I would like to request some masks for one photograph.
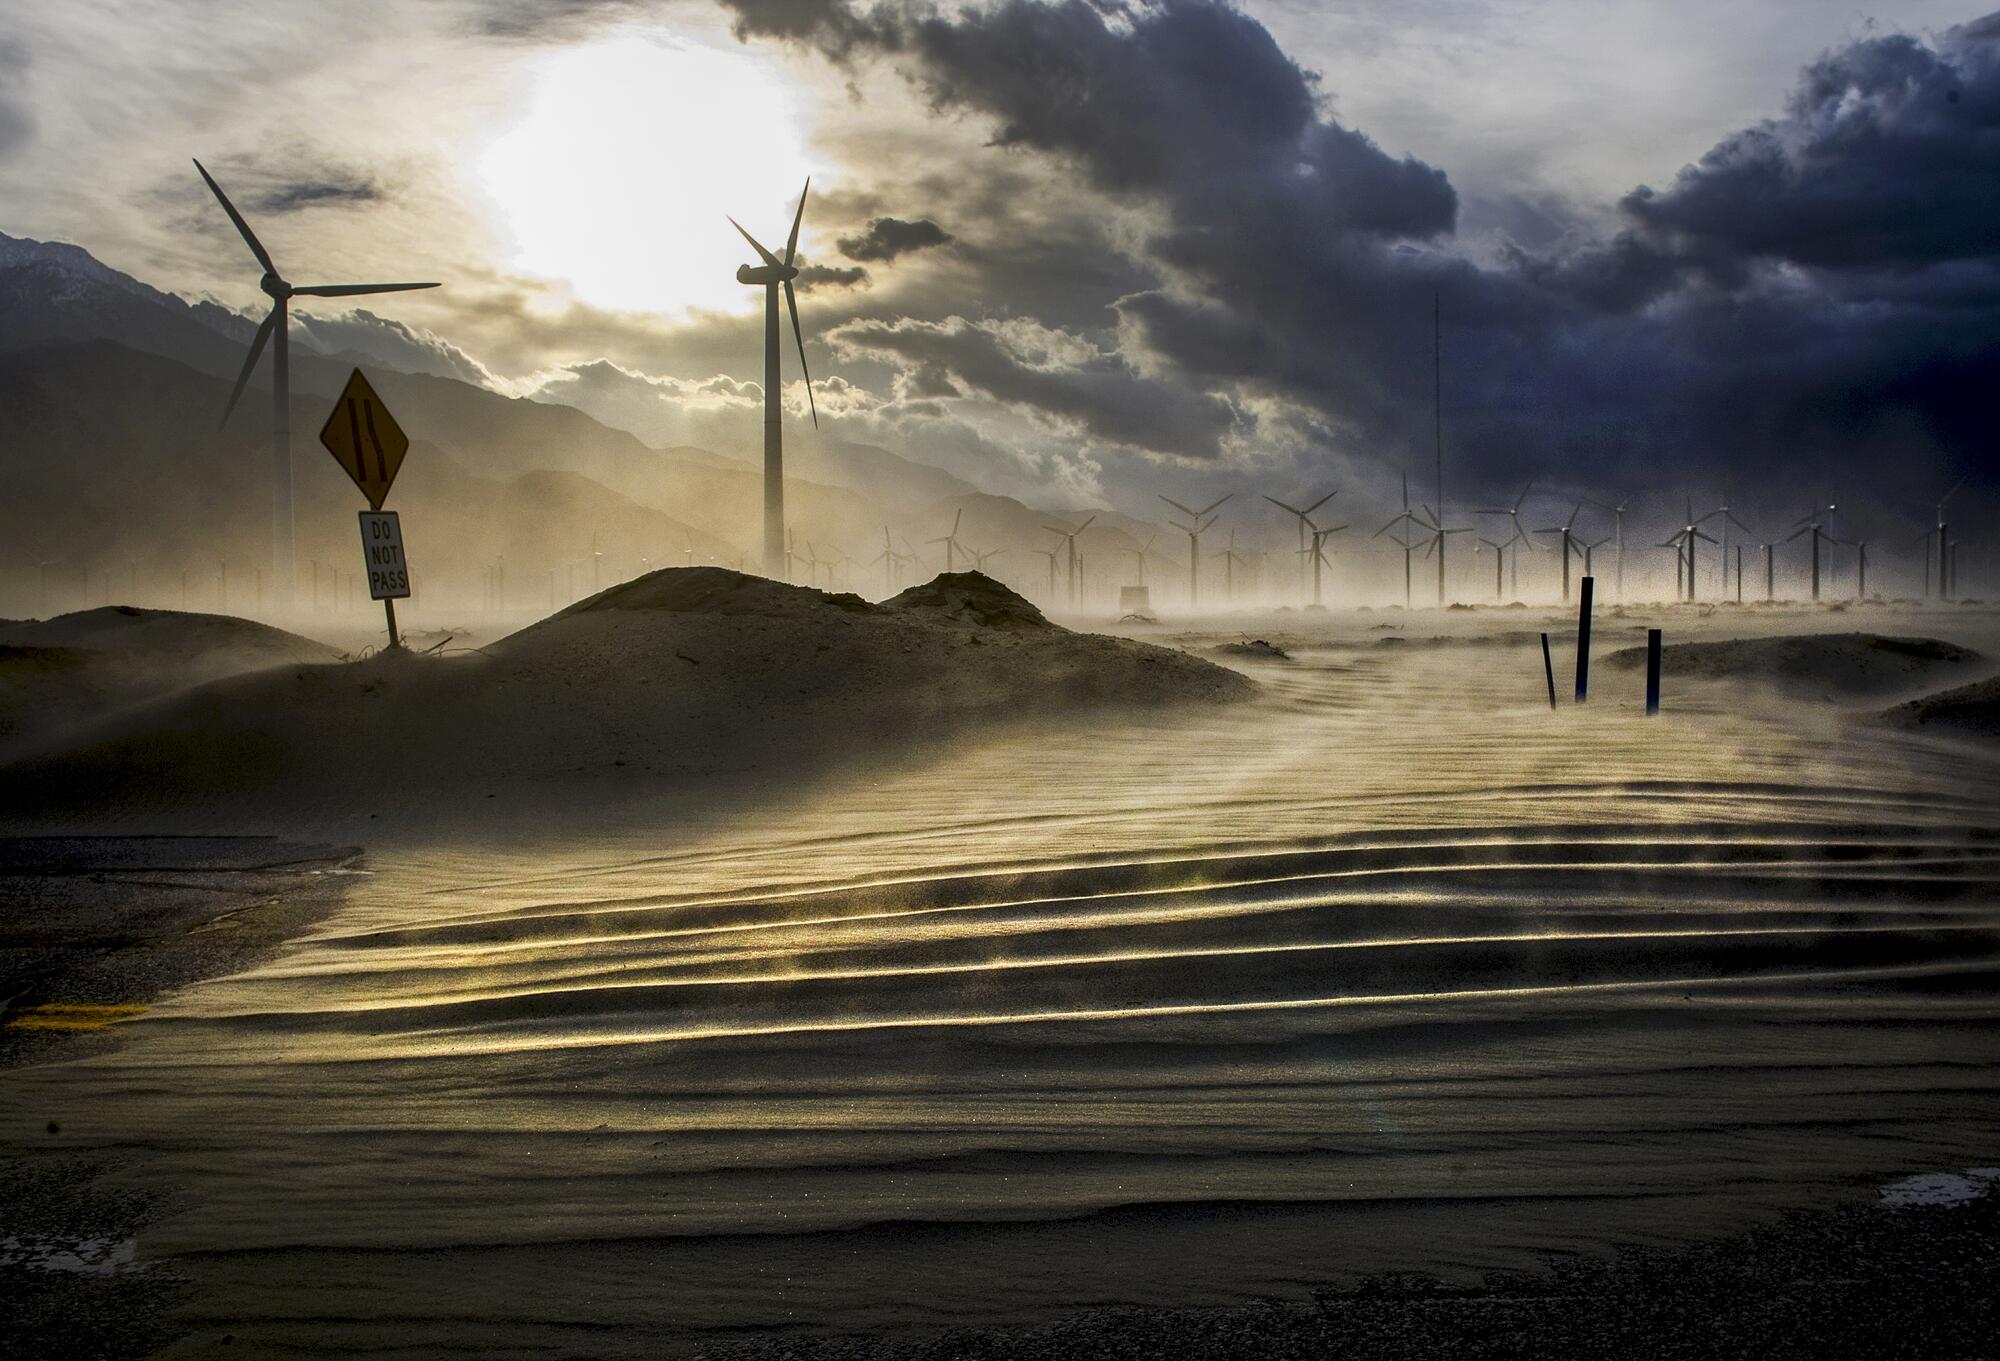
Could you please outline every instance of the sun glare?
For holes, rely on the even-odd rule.
[[[628,33],[553,54],[536,66],[519,120],[491,145],[480,160],[480,176],[496,205],[514,269],[567,283],[580,299],[599,307],[680,315],[691,309],[743,310],[761,304],[761,292],[735,282],[734,270],[753,255],[724,218],[732,214],[773,251],[781,249],[789,209],[811,167],[793,101],[774,69],[747,55]]]

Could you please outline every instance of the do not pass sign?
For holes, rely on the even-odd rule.
[[[371,599],[380,600],[401,599],[410,597],[409,575],[397,512],[365,511],[358,513]]]

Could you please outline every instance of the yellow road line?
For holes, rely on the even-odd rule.
[[[7,1027],[18,1029],[85,1031],[99,1030],[117,1022],[133,1018],[143,1013],[147,1007],[137,1004],[48,1004],[25,1008],[7,1021]]]

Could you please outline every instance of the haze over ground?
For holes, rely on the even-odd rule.
[[[2000,388],[2000,18],[1921,0],[1878,22],[1816,4],[1132,0],[443,0],[422,6],[124,2],[9,10],[0,38],[0,1355],[707,1357],[707,1361],[1368,1355],[1373,1360],[1984,1354],[2000,1320],[2000,628],[1988,392]]]

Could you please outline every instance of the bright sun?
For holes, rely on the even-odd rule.
[[[553,54],[535,66],[521,119],[488,148],[478,165],[484,185],[497,203],[516,269],[568,283],[580,299],[605,308],[681,315],[692,309],[741,311],[761,304],[761,291],[735,282],[734,270],[753,255],[724,218],[733,214],[769,248],[780,251],[800,186],[811,169],[789,93],[773,70],[746,55],[630,33]]]

